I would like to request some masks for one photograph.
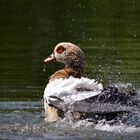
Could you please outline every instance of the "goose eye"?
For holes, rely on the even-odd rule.
[[[67,49],[62,46],[59,46],[56,50],[56,52],[60,54],[66,50]]]

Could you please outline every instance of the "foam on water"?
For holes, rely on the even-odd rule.
[[[109,131],[117,133],[124,133],[129,132],[127,133],[132,133],[136,131],[140,131],[140,127],[131,126],[123,125],[125,124],[114,125],[110,125],[106,123],[107,124],[100,124],[100,123],[96,125],[95,128],[95,129],[105,131]]]

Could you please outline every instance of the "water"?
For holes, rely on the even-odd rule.
[[[42,97],[43,97],[43,91],[48,81],[48,77],[57,70],[64,66],[60,64],[52,64],[46,65],[46,71],[43,71],[44,66],[43,62],[44,58],[50,55],[54,47],[57,43],[66,41],[74,43],[80,46],[85,53],[86,63],[85,76],[89,78],[94,78],[105,85],[117,83],[118,84],[125,84],[130,83],[139,90],[140,88],[140,34],[140,0],[119,0],[115,1],[111,0],[98,1],[100,0],[77,1],[73,0],[69,1],[62,0],[61,2],[57,0],[36,1],[28,0],[13,0],[1,0],[0,3],[0,138],[3,139],[56,139],[105,139],[109,140],[116,139],[121,139],[134,140],[140,139],[139,133],[140,133],[139,127],[122,125],[120,126],[112,126],[100,124],[95,125],[84,122],[80,122],[74,123],[65,121],[57,123],[49,124],[44,122],[44,113]]]
[[[100,123],[96,125],[92,123],[85,121],[79,121],[75,123],[70,121],[70,119],[65,120],[55,123],[45,123],[44,118],[43,110],[42,105],[43,107],[43,101],[33,101],[25,99],[23,100],[19,99],[21,100],[10,99],[14,101],[12,101],[2,100],[0,104],[3,107],[0,111],[1,115],[0,116],[0,138],[3,139],[7,140],[7,139],[11,140],[16,139],[48,139],[52,140],[57,139],[94,139],[92,138],[99,139],[111,139],[109,140],[116,139],[127,139],[129,140],[134,139],[138,139],[139,137],[139,133],[140,129],[138,126],[138,128],[133,126],[119,125],[111,126],[108,124],[104,124]]]

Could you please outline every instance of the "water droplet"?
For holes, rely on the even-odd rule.
[[[44,63],[43,72],[47,71],[46,70],[46,65]]]
[[[137,35],[135,34],[133,36],[135,39]]]

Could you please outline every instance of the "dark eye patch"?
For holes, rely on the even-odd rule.
[[[60,54],[66,50],[67,49],[63,46],[59,46],[56,50],[56,52]]]

